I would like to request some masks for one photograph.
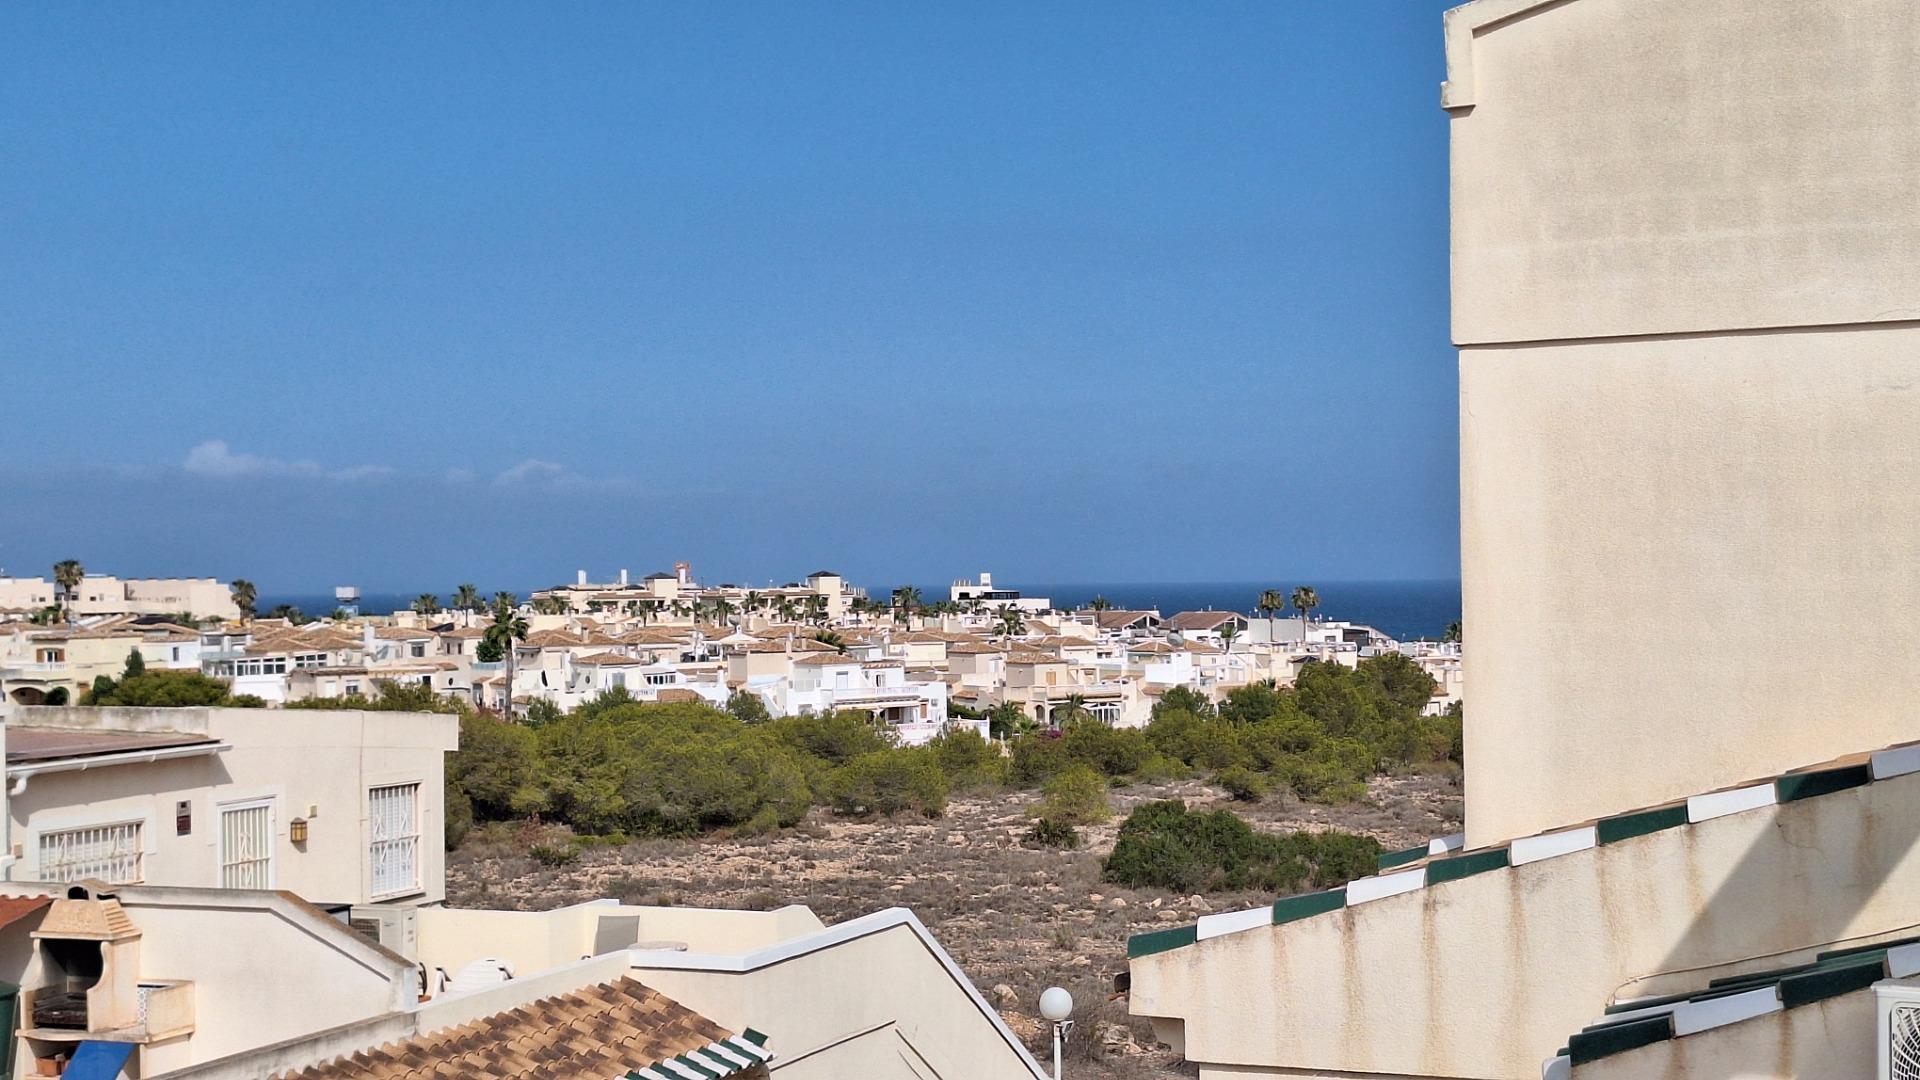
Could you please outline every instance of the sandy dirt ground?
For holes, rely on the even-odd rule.
[[[1021,844],[1034,794],[955,798],[943,819],[838,820],[820,810],[798,829],[754,839],[651,840],[586,850],[570,865],[546,867],[525,855],[531,844],[551,836],[532,828],[488,830],[448,856],[448,902],[458,906],[543,909],[605,896],[633,903],[762,909],[804,903],[830,924],[886,907],[911,907],[1009,1023],[1045,1061],[1051,1051],[1035,1002],[1046,985],[1066,985],[1078,1003],[1068,1074],[1088,1080],[1125,1080],[1192,1075],[1171,1052],[1155,1047],[1148,1024],[1128,1017],[1125,1001],[1113,995],[1113,975],[1125,970],[1125,941],[1129,934],[1190,923],[1200,915],[1249,907],[1274,899],[1267,894],[1223,892],[1199,897],[1105,885],[1099,880],[1101,859],[1111,850],[1118,822],[1131,806],[1149,799],[1179,797],[1195,806],[1230,805],[1263,830],[1342,828],[1371,835],[1392,851],[1459,830],[1463,803],[1458,779],[1444,776],[1379,777],[1364,804],[1318,807],[1290,799],[1230,804],[1218,790],[1196,781],[1136,786],[1114,790],[1115,822],[1085,829],[1087,843],[1077,851],[1037,850]]]

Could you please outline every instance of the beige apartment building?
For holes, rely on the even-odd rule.
[[[212,578],[123,579],[109,575],[86,575],[70,603],[75,618],[121,615],[171,615],[185,612],[197,618],[236,619],[240,613],[231,596],[229,585]],[[58,586],[47,578],[0,577],[0,611],[36,612],[60,601]]]
[[[4,728],[7,780],[0,806],[8,832],[6,880],[61,883],[93,879],[113,885],[156,885],[205,888],[287,889],[321,905],[434,904],[444,900],[444,753],[458,748],[457,718],[450,715],[336,710],[65,708],[13,709]]]
[[[1920,669],[1909,662],[1920,635],[1920,127],[1920,7],[1907,0],[1476,0],[1446,14],[1444,105],[1451,131],[1453,334],[1459,348],[1465,664],[1475,687],[1466,727],[1466,833],[1384,859],[1378,876],[1133,940],[1129,1005],[1212,1080],[1258,1076],[1521,1078],[1871,1076],[1891,1037],[1875,993],[1918,995],[1920,832]]]

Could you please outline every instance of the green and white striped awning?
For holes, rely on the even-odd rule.
[[[764,1048],[768,1036],[749,1028],[742,1034],[627,1073],[626,1080],[715,1080],[736,1075],[771,1059],[771,1053]]]

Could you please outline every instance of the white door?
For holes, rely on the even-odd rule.
[[[273,801],[268,799],[225,805],[220,808],[220,836],[221,886],[226,888],[269,889],[274,887],[274,834]]]

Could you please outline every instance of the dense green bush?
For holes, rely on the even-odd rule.
[[[837,813],[857,816],[884,815],[908,811],[935,818],[944,812],[949,786],[933,756],[924,749],[871,752],[854,759],[834,770],[827,782],[827,801]]]
[[[253,695],[232,696],[228,682],[189,670],[144,670],[116,680],[107,676],[97,676],[91,689],[81,695],[80,705],[93,706],[180,707],[229,706],[236,707],[256,707],[265,703]]]
[[[1045,817],[1036,820],[1023,837],[1025,846],[1076,849],[1082,844],[1082,836],[1072,824]]]
[[[1234,800],[1247,802],[1256,802],[1264,798],[1271,786],[1267,776],[1241,765],[1233,765],[1223,770],[1215,776],[1214,783],[1221,787]]]
[[[1069,825],[1093,824],[1109,820],[1112,814],[1107,795],[1107,781],[1102,774],[1085,764],[1074,764],[1049,777],[1043,787],[1044,797],[1034,810],[1036,816]]]
[[[998,747],[971,731],[956,729],[944,732],[926,744],[937,765],[954,790],[975,791],[999,787],[1007,781],[1007,760]]]
[[[1177,799],[1147,803],[1135,809],[1121,827],[1114,851],[1103,863],[1103,881],[1137,887],[1159,887],[1184,892],[1250,888],[1284,893],[1305,887],[1329,888],[1374,871],[1380,849],[1373,839],[1338,832],[1273,834],[1256,832],[1247,822],[1226,809],[1195,814]]]
[[[1460,718],[1457,711],[1433,718],[1420,715],[1436,685],[1416,663],[1396,653],[1362,660],[1355,668],[1316,662],[1303,665],[1291,689],[1264,683],[1234,689],[1215,714],[1194,705],[1192,694],[1165,694],[1146,731],[1146,739],[1158,752],[1195,770],[1224,775],[1239,768],[1269,778],[1272,784],[1307,800],[1335,803],[1363,798],[1368,778],[1384,770],[1459,759]]]

